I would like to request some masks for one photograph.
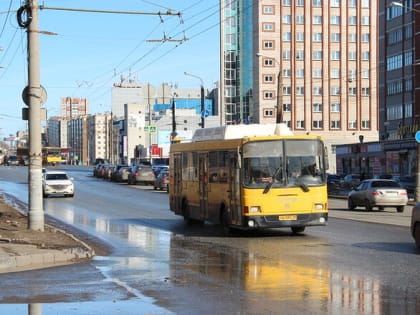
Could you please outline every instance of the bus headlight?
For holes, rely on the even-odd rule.
[[[261,212],[260,206],[250,206],[249,209],[249,213],[257,213]]]
[[[320,211],[324,210],[324,205],[322,204],[316,204],[315,203],[314,208],[316,211]]]

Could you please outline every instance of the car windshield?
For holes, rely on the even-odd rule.
[[[68,179],[68,178],[67,174],[47,174],[46,177],[47,180],[64,180]]]
[[[371,185],[371,187],[376,187],[374,188],[382,187],[380,188],[387,187],[399,188],[400,186],[397,182],[393,181],[373,181]]]

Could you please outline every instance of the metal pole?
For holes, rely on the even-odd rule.
[[[277,105],[276,122],[277,124],[282,122],[282,110],[281,106],[282,106],[280,97],[281,87],[281,76],[280,63],[278,63],[279,65],[279,71],[277,77]]]
[[[416,202],[420,202],[420,143],[417,143],[417,162],[416,179],[416,185],[415,196],[415,200]]]
[[[27,14],[28,64],[28,90],[29,112],[29,187],[28,191],[29,195],[29,204],[28,223],[29,229],[33,230],[44,231],[44,215],[42,195],[42,151],[41,128],[41,96],[42,94],[40,80],[40,68],[38,14],[38,9],[37,0],[27,0],[25,5]]]
[[[205,86],[201,85],[201,127],[204,128],[205,126],[205,122],[204,113],[205,109],[204,104],[204,87]]]

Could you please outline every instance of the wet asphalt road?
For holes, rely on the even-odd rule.
[[[37,314],[224,314],[418,314],[420,310],[420,287],[418,279],[420,258],[406,225],[410,210],[398,215],[393,209],[382,212],[347,211],[345,200],[330,200],[331,213],[328,226],[308,228],[303,236],[293,236],[288,229],[258,233],[236,234],[231,237],[221,237],[218,227],[210,225],[186,227],[182,219],[173,215],[168,209],[167,194],[145,187],[111,183],[91,177],[91,169],[71,168],[70,172],[76,183],[76,193],[73,199],[50,198],[45,200],[44,209],[51,216],[99,238],[110,246],[110,256],[98,256],[89,263],[12,274],[0,275],[0,313]],[[28,200],[25,169],[0,168],[0,189],[24,201]],[[375,220],[386,224],[380,224],[333,218],[331,216]]]

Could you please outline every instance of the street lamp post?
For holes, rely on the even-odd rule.
[[[282,114],[281,100],[280,96],[281,90],[281,65],[279,61],[275,58],[263,55],[264,54],[258,53],[255,55],[258,57],[264,57],[272,59],[275,61],[279,68],[277,76],[277,87],[276,106],[276,123],[281,123],[283,119]]]
[[[202,78],[200,77],[187,72],[184,72],[185,75],[194,77],[200,80],[201,85],[200,86],[201,104],[201,109],[200,107],[201,113],[201,127],[204,128],[205,126],[205,122],[204,117],[205,113],[203,112],[205,111],[204,104],[204,86]]]

